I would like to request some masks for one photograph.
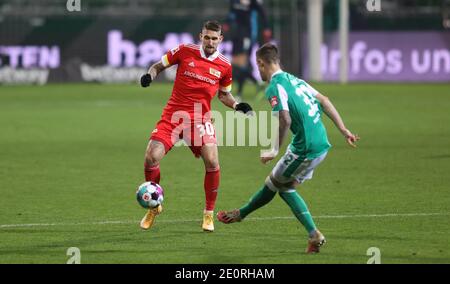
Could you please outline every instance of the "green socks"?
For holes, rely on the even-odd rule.
[[[306,229],[310,233],[316,230],[316,226],[305,202],[302,198],[295,190],[291,192],[281,192],[279,193],[281,197],[289,206],[296,217]]]
[[[263,188],[262,188],[252,196],[249,202],[241,208],[239,209],[240,211],[240,216],[243,220],[247,215],[270,202],[273,198],[275,196],[276,192],[271,191],[265,184]]]
[[[279,194],[283,200],[287,203],[296,217],[306,229],[310,234],[316,230],[316,226],[305,202],[299,194],[295,190],[290,192],[280,192]],[[265,185],[260,190],[253,195],[248,203],[239,209],[240,211],[240,217],[243,219],[252,212],[265,205],[271,201],[274,197],[276,193],[271,190]]]

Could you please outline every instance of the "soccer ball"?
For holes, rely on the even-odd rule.
[[[154,208],[160,205],[163,201],[164,197],[164,193],[162,188],[160,185],[153,182],[146,182],[141,185],[138,188],[136,192],[137,200],[140,205],[144,208],[148,209],[150,208]]]

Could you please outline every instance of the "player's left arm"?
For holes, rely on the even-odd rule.
[[[232,85],[232,68],[230,64],[223,77],[221,77],[219,84],[218,97],[221,102],[225,105],[237,111],[239,111],[245,114],[252,114],[253,109],[249,104],[244,102],[238,103],[235,99],[231,93]]]
[[[236,105],[238,104],[235,99],[231,93],[232,92],[227,92],[220,90],[219,89],[218,95],[218,99],[226,106],[230,108],[235,109]]]
[[[345,138],[348,144],[353,147],[357,147],[355,143],[361,138],[356,134],[354,134],[349,130],[347,129],[342,118],[337,110],[328,97],[325,96],[319,93],[318,92],[315,96],[315,97],[320,103],[321,104],[323,109],[326,114],[333,122],[338,129]]]
[[[237,102],[231,93],[232,92],[222,91],[224,90],[219,90],[218,94],[218,98],[224,105],[237,111],[241,111],[245,114],[252,112],[252,108],[249,104],[244,102],[240,103],[237,103]]]

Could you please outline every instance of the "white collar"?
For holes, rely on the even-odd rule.
[[[202,57],[211,61],[215,60],[219,55],[220,54],[218,50],[208,57],[205,56],[207,55],[205,55],[203,47],[200,44],[200,52]]]
[[[271,81],[273,78],[273,77],[281,73],[283,73],[283,70],[279,69],[279,70],[273,73],[271,77]]]

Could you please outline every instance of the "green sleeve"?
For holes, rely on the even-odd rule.
[[[287,94],[284,88],[279,84],[276,85],[278,86],[271,85],[266,91],[266,98],[268,99],[269,103],[271,106],[273,111],[289,110],[288,106],[287,105]],[[284,93],[285,94],[280,94],[280,87]]]

